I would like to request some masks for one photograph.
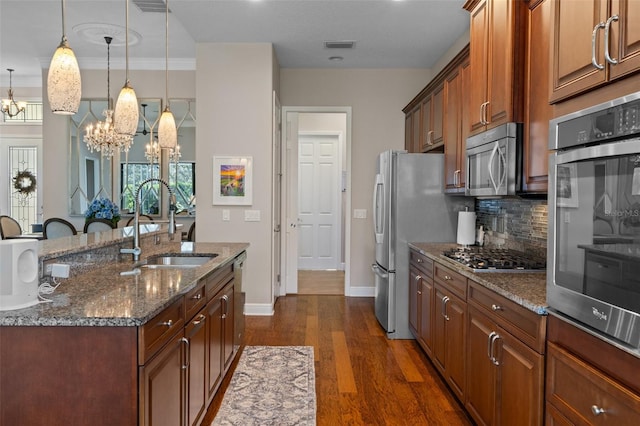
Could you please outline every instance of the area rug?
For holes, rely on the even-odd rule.
[[[314,358],[313,346],[247,346],[242,353],[238,364],[223,398],[221,406],[212,425],[304,425],[311,426],[316,424],[316,404]]]

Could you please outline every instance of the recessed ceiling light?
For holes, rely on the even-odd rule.
[[[338,62],[343,60],[345,58],[341,56],[332,56],[328,58],[331,62],[332,61]]]

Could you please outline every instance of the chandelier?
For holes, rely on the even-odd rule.
[[[26,102],[23,101],[17,102],[14,100],[12,86],[12,75],[13,69],[8,68],[7,71],[9,71],[10,77],[10,86],[8,92],[8,99],[2,99],[2,112],[7,115],[11,118],[16,116],[25,110],[26,106]]]
[[[103,113],[105,120],[90,124],[86,127],[84,140],[91,152],[96,151],[101,152],[102,156],[111,157],[115,154],[120,151],[128,152],[133,140],[133,136],[126,134],[120,134],[116,132],[113,117],[114,112],[111,107],[110,88],[110,45],[113,37],[104,37],[107,44],[107,99],[108,107]]]
[[[171,148],[169,151],[169,161],[171,162],[178,163],[179,159],[181,158],[180,145],[176,145],[175,148]]]
[[[152,141],[146,145],[145,152],[145,156],[146,158],[150,163],[151,164],[155,163],[159,161],[160,153],[160,148],[157,141]]]

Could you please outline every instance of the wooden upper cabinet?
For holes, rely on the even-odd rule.
[[[584,1],[556,0],[552,8],[552,68],[550,101],[556,102],[587,91],[640,70],[640,29],[637,24],[640,20],[640,3],[635,0],[594,0]]]
[[[470,89],[469,78],[469,52],[468,47],[461,51],[461,63],[449,73],[444,83],[445,91],[445,118],[444,125],[445,193],[464,193],[465,187],[465,156],[466,138],[469,132],[469,112],[463,95]]]
[[[471,88],[469,94],[469,108],[471,120],[470,133],[475,134],[508,122],[521,121],[522,109],[523,54],[524,46],[526,5],[521,0],[469,0],[464,6],[470,13],[470,42]]]
[[[548,185],[548,141],[549,121],[552,117],[552,108],[548,101],[549,75],[549,62],[550,42],[549,31],[551,27],[551,9],[555,2],[551,0],[531,0],[529,4],[529,9],[527,15],[528,34],[525,69],[525,100],[523,152],[523,191],[529,193],[546,193]]]

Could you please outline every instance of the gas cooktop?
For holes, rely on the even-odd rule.
[[[487,248],[476,246],[458,247],[445,251],[443,255],[468,267],[475,272],[546,272],[546,260],[520,251],[509,249]]]

